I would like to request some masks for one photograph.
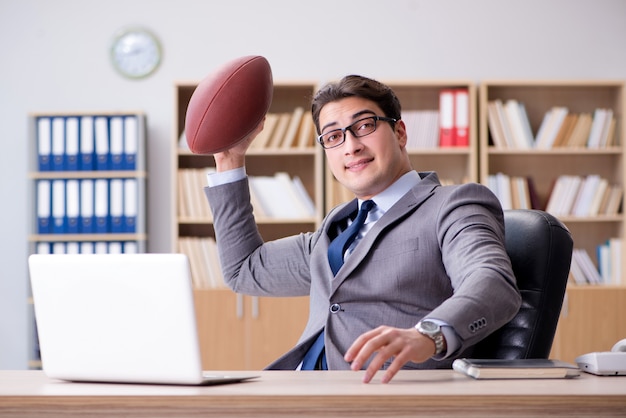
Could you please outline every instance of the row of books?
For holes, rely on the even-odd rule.
[[[407,126],[408,140],[407,148],[417,149],[458,146],[466,148],[469,144],[469,94],[467,89],[445,89],[440,92],[439,110],[406,110],[402,112],[402,118]],[[250,145],[250,149],[305,149],[315,145],[315,128],[310,114],[298,106],[291,112],[267,113],[263,130]],[[184,132],[179,139],[179,147],[189,149]]]
[[[597,268],[586,249],[576,248],[573,249],[570,271],[570,280],[574,283],[580,285],[597,284],[610,285],[618,285],[622,284],[622,240],[619,238],[612,238],[597,247]]]
[[[567,107],[555,106],[546,112],[535,136],[533,133],[524,104],[512,99],[505,102],[499,99],[488,102],[488,123],[492,141],[494,146],[501,149],[541,149],[546,150],[559,147],[586,148],[595,149],[616,145],[616,137],[615,133],[616,121],[612,109],[596,108],[593,113],[570,113]]]
[[[291,178],[286,172],[279,172],[272,176],[249,176],[248,180],[250,185],[251,201],[255,215],[259,218],[302,219],[314,217],[316,212],[314,203],[298,176]],[[202,189],[207,185],[206,175],[213,169],[179,169],[178,174],[178,213],[181,218],[204,219],[208,221],[212,221],[212,215],[208,203]]]
[[[438,148],[440,144],[439,110],[406,110],[401,113],[406,127],[408,139],[406,149],[421,149],[425,148],[429,149]]]
[[[140,121],[138,115],[118,115],[110,116],[87,115],[83,116],[42,116],[36,118],[38,161],[38,170],[44,172],[51,171],[132,170],[136,170],[139,139]]]
[[[623,187],[620,185],[611,185],[608,180],[603,178],[596,174],[591,174],[586,176],[568,175],[558,176],[548,200],[546,207],[546,211],[557,216],[576,216],[581,217],[603,215],[614,215],[619,213],[623,195]]]
[[[189,260],[193,284],[196,289],[224,288],[225,286],[215,240],[211,237],[180,237],[178,241],[179,246],[178,251],[187,255]]]
[[[511,176],[500,172],[488,176],[488,187],[498,198],[504,210],[515,209],[540,209],[541,207],[537,197],[532,179],[520,176]]]
[[[591,217],[601,215],[616,215],[620,212],[623,193],[623,187],[619,185],[611,185],[608,180],[596,174],[586,176],[564,175],[558,177],[554,184],[546,205],[542,205],[536,192],[532,178],[521,176],[511,176],[500,172],[488,176],[488,187],[499,199],[503,209],[542,209],[556,216]]]
[[[138,197],[138,180],[134,178],[115,178],[111,179],[103,178],[84,178],[82,179],[45,179],[37,180],[36,186],[37,228],[38,234],[77,234],[100,233],[137,233]]]
[[[82,242],[70,241],[66,242],[62,241],[48,242],[43,241],[37,243],[35,250],[37,254],[120,254],[125,253],[127,254],[139,252],[139,244],[135,241],[94,241],[96,242],[86,241]]]
[[[263,130],[259,133],[250,146],[250,150],[262,150],[269,149],[273,150],[306,149],[315,146],[315,128],[310,114],[305,114],[304,107],[297,107],[291,112],[267,113],[266,116]],[[189,150],[184,130],[179,139],[178,145],[180,149]]]

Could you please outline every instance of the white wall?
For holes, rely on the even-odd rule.
[[[501,78],[575,78],[626,79],[626,0],[325,0],[305,1],[283,0],[107,0],[0,0],[0,143],[0,194],[0,369],[26,368],[28,357],[27,272],[26,268],[27,234],[32,209],[27,206],[27,168],[26,115],[32,111],[92,111],[122,109],[144,110],[148,117],[149,210],[148,219],[150,252],[170,251],[170,170],[173,111],[173,83],[182,80],[198,80],[217,66],[234,57],[251,54],[265,55],[272,65],[275,79],[328,80],[353,72],[383,79],[406,78],[458,78],[474,80]],[[134,25],[146,26],[158,35],[164,48],[164,60],[158,72],[144,81],[123,80],[111,67],[108,56],[111,41],[117,30]]]

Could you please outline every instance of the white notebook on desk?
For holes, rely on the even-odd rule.
[[[29,257],[29,268],[43,370],[49,377],[73,381],[196,385],[240,382],[254,377],[249,375],[208,375],[202,369],[188,257],[182,254],[36,254]]]

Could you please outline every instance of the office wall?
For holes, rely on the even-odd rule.
[[[0,194],[0,369],[26,368],[29,321],[26,302],[28,294],[26,262],[28,224],[32,209],[27,206],[27,170],[26,115],[33,111],[92,111],[135,108],[148,113],[149,210],[148,214],[149,250],[155,252],[170,251],[170,172],[173,108],[173,82],[184,80],[198,80],[225,61],[241,55],[260,54],[270,59],[276,79],[328,80],[353,72],[383,79],[414,78],[460,78],[474,80],[500,78],[575,78],[626,79],[626,0],[326,0],[304,1],[282,0],[107,0],[0,0],[0,143]],[[133,81],[122,78],[113,70],[108,57],[111,40],[119,29],[135,25],[147,26],[160,38],[164,51],[162,67],[147,80]]]

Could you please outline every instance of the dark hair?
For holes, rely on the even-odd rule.
[[[373,101],[379,106],[386,116],[399,120],[401,116],[401,105],[399,100],[391,88],[382,83],[372,79],[357,75],[349,75],[336,82],[327,84],[318,91],[313,98],[312,103],[312,115],[317,132],[320,133],[319,118],[321,110],[326,104],[348,97],[358,97]]]

